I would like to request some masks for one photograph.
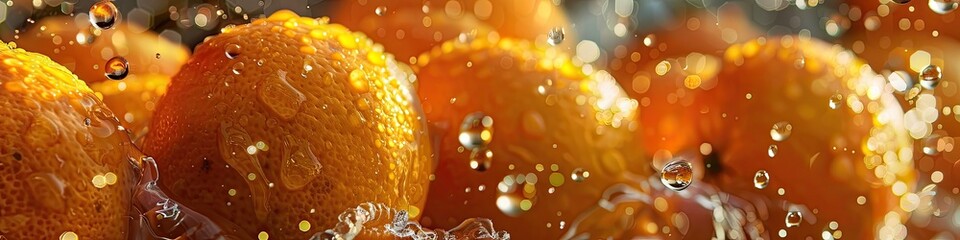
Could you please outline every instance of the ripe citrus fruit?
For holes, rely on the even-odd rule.
[[[636,102],[629,98],[610,75],[601,71],[590,74],[556,49],[543,49],[526,40],[480,37],[466,42],[456,40],[445,42],[436,49],[420,56],[418,61],[419,93],[438,150],[439,162],[433,179],[422,223],[429,227],[451,228],[469,217],[491,218],[496,227],[507,231],[516,239],[557,239],[574,225],[580,213],[592,207],[606,188],[625,181],[627,175],[652,172],[641,164],[639,146],[632,141],[633,130],[639,128],[634,121]]]
[[[419,217],[426,195],[429,173],[432,168],[431,152],[421,111],[410,85],[413,76],[408,67],[397,63],[376,44],[359,33],[352,32],[340,25],[327,23],[327,19],[304,18],[285,10],[245,25],[229,28],[198,46],[191,59],[171,81],[167,94],[160,99],[145,142],[145,153],[156,158],[161,176],[160,183],[173,197],[202,212],[230,219],[253,236],[263,233],[283,239],[301,239],[334,226],[341,211],[369,201],[408,211],[412,219]]]
[[[18,43],[21,48],[50,56],[53,60],[65,65],[83,80],[89,83],[90,88],[99,93],[107,106],[112,109],[125,127],[135,134],[138,138],[144,134],[151,118],[157,99],[164,93],[170,77],[185,63],[189,53],[187,49],[133,23],[119,24],[115,27],[107,30],[99,30],[92,26],[85,16],[78,16],[80,21],[75,21],[73,17],[55,17],[45,18],[31,28],[19,35]],[[128,76],[121,81],[111,81],[105,75],[104,69],[108,60],[116,56],[123,56],[129,63]]]
[[[383,43],[387,51],[394,53],[400,61],[406,61],[450,39],[481,37],[495,31],[501,36],[528,39],[546,47],[550,30],[558,28],[564,29],[565,38],[569,38],[560,45],[565,49],[573,45],[574,33],[561,7],[548,0],[520,1],[498,0],[451,0],[429,1],[376,1],[342,1],[332,19],[356,31],[364,32],[377,42]]]
[[[1,115],[0,126],[4,133],[0,140],[0,236],[11,239],[123,239],[127,229],[130,198],[135,180],[133,168],[128,161],[128,151],[132,146],[113,114],[86,85],[68,70],[45,56],[2,44],[0,48],[0,69],[3,83],[0,92]]]
[[[690,220],[688,226],[708,225],[718,221],[728,236],[736,235],[754,238],[819,236],[825,232],[833,237],[873,238],[883,236],[900,227],[908,207],[900,203],[914,182],[912,145],[904,126],[904,114],[892,93],[883,91],[886,82],[852,54],[836,46],[792,36],[760,39],[729,47],[720,58],[722,62],[717,69],[697,73],[688,70],[711,65],[709,61],[671,60],[674,67],[664,71],[660,62],[640,69],[650,73],[649,91],[638,96],[651,97],[640,104],[641,111],[680,117],[660,120],[644,118],[642,124],[654,129],[654,136],[644,135],[645,145],[653,151],[653,168],[658,169],[671,160],[682,159],[693,163],[695,180],[685,201],[716,199],[733,206],[722,208],[713,207],[715,214],[723,214],[722,218]],[[689,231],[685,237],[710,238],[713,232]],[[674,208],[685,203],[666,203],[663,209],[681,211],[689,208]],[[746,219],[737,220],[736,216],[744,214]],[[663,121],[678,121],[668,125]]]

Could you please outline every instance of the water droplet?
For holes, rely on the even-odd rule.
[[[239,75],[242,71],[244,67],[244,63],[242,62],[236,62],[232,67],[232,72],[237,75]]]
[[[832,95],[829,100],[829,107],[832,109],[838,109],[842,104],[842,95],[838,93],[833,95]]]
[[[773,125],[772,129],[770,131],[771,138],[775,141],[783,141],[790,137],[792,133],[792,125],[784,120]]]
[[[380,6],[375,9],[375,14],[378,16],[384,16],[387,10],[388,9],[384,6]]]
[[[565,38],[565,34],[563,28],[559,27],[554,27],[548,32],[547,36],[547,40],[549,44],[555,46],[561,44]]]
[[[942,136],[935,134],[933,134],[923,139],[922,152],[927,155],[932,156],[936,155],[940,153],[940,151],[938,147],[941,137]]]
[[[156,59],[160,59],[161,55],[160,53],[156,53],[155,56]]]
[[[768,147],[768,156],[771,158],[775,157],[777,154],[779,149],[777,145],[773,144]]]
[[[805,66],[805,58],[802,56],[798,58],[794,61],[794,64],[797,69],[803,69]]]
[[[51,173],[34,173],[28,176],[27,181],[28,188],[34,198],[32,202],[43,208],[61,213],[66,207],[64,196],[65,184],[59,177]]]
[[[104,69],[105,75],[108,78],[114,80],[122,80],[128,75],[129,71],[129,65],[126,59],[122,57],[118,56],[112,58],[106,62]]]
[[[791,228],[789,227],[794,227],[799,226],[802,220],[802,216],[800,212],[796,211],[789,211],[786,216],[785,219],[786,227]]]
[[[536,202],[537,191],[536,182],[536,178],[530,179],[526,176],[536,176],[532,174],[518,174],[505,176],[497,185],[497,192],[498,196],[496,202],[497,207],[505,214],[509,216],[518,216],[524,212],[529,211]],[[565,178],[558,173],[554,173],[560,175],[559,179]]]
[[[301,110],[303,103],[306,99],[305,95],[298,90],[289,83],[286,76],[286,72],[280,71],[277,78],[269,78],[264,81],[258,91],[258,98],[260,102],[267,106],[271,111],[284,120],[288,120],[294,117]]]
[[[929,0],[928,5],[933,12],[943,15],[943,14],[947,14],[953,11],[958,8],[959,1],[954,0]]]
[[[60,235],[59,240],[79,240],[79,237],[75,232],[71,231],[68,231],[64,232]]]
[[[359,69],[354,69],[356,70],[351,71],[349,75],[349,81],[354,90],[359,93],[365,93],[369,91],[369,82],[367,78],[366,74],[363,70]]]
[[[892,2],[899,4],[905,4],[910,2],[912,0],[892,0]]]
[[[678,160],[666,164],[661,171],[661,182],[667,187],[672,190],[677,191],[683,190],[691,184],[693,179],[693,165],[686,161]]]
[[[235,44],[228,44],[225,49],[225,53],[226,57],[230,59],[234,59],[238,56],[240,55],[240,51],[241,49],[239,45]]]
[[[492,162],[493,152],[487,149],[479,149],[471,152],[469,166],[470,164],[471,169],[482,172],[490,168]]]
[[[929,65],[920,71],[919,76],[921,86],[926,89],[933,89],[939,85],[942,76],[941,67],[934,65]]]
[[[576,168],[571,174],[571,179],[576,182],[582,182],[589,178],[590,174],[589,172],[581,168]]]
[[[92,25],[100,29],[108,29],[112,28],[119,19],[120,14],[119,11],[112,1],[101,1],[92,5],[89,11],[89,19]]]
[[[245,181],[251,193],[254,204],[254,208],[257,219],[262,220],[266,219],[267,215],[270,211],[268,184],[266,177],[256,177],[265,175],[257,155],[252,155],[246,154],[246,148],[253,143],[248,134],[243,131],[240,127],[228,122],[222,122],[220,128],[220,135],[219,148],[222,159],[233,169],[239,174],[250,181]],[[253,179],[250,179],[249,175],[253,175]]]
[[[460,142],[465,148],[473,150],[484,148],[492,141],[493,123],[493,118],[481,112],[474,112],[466,116],[461,124],[460,131],[458,138]]]
[[[295,137],[288,135],[284,139],[283,158],[283,164],[281,168],[281,179],[283,186],[290,190],[297,190],[302,188],[310,183],[320,175],[322,166],[317,157],[314,153],[310,145]]]
[[[764,170],[761,170],[757,171],[754,177],[754,186],[758,189],[764,189],[768,184],[770,179],[768,173]]]

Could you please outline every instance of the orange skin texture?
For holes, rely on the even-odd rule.
[[[116,113],[122,124],[132,132],[136,141],[142,138],[148,130],[147,128],[155,110],[157,101],[165,94],[170,80],[169,76],[150,74],[128,76],[124,81],[106,81],[91,84],[91,88],[102,96],[104,103]]]
[[[450,39],[457,39],[463,32],[469,36],[485,36],[494,31],[503,37],[519,38],[537,42],[541,46],[546,47],[547,34],[553,27],[561,27],[565,29],[567,39],[559,46],[563,49],[571,49],[575,44],[575,34],[571,29],[571,25],[562,9],[548,0],[524,1],[497,0],[437,1],[423,1],[419,0],[407,1],[372,0],[363,5],[358,1],[343,1],[332,18],[336,22],[366,34],[375,41],[383,44],[386,50],[396,55],[399,60],[405,62],[411,57],[416,57]],[[386,10],[381,17],[374,13],[379,6]],[[424,5],[428,10],[425,14]]]
[[[418,90],[437,148],[439,160],[421,223],[428,227],[449,229],[465,219],[475,217],[491,219],[497,229],[508,231],[513,239],[556,239],[569,230],[560,228],[561,220],[570,225],[583,211],[593,207],[603,191],[614,184],[627,182],[625,175],[637,174],[645,176],[651,173],[641,161],[641,151],[633,141],[635,102],[627,97],[613,79],[599,74],[587,76],[563,54],[553,50],[538,48],[528,41],[507,38],[495,41],[478,38],[471,42],[450,41],[443,44],[436,50],[421,56],[417,69],[419,80]],[[486,148],[493,152],[490,168],[482,172],[472,169],[469,164],[471,149],[463,149],[458,137],[465,115],[480,112],[493,119],[491,140]],[[532,201],[532,206],[528,210],[516,209],[516,215],[508,215],[498,208],[499,186],[506,176],[515,179],[518,174],[525,176],[526,182],[505,195]],[[580,183],[570,176],[578,167],[588,171],[591,175]],[[623,105],[607,109],[595,107],[597,102],[614,101]],[[606,223],[626,220],[625,214],[606,219],[590,219]],[[616,237],[620,232],[607,229],[594,235]],[[544,86],[543,94],[538,92],[538,86]],[[576,104],[578,96],[583,100],[583,104]]]
[[[364,202],[382,203],[394,208],[409,211],[412,219],[416,219],[426,199],[427,177],[432,166],[431,152],[421,111],[403,69],[367,39],[325,19],[302,18],[289,11],[280,11],[265,19],[228,29],[198,46],[191,60],[171,81],[168,93],[161,99],[145,142],[145,153],[156,158],[161,176],[160,185],[175,198],[207,215],[214,215],[229,219],[246,231],[246,236],[255,237],[261,230],[279,239],[303,239],[334,226],[340,212]],[[301,232],[300,221],[309,221],[311,228]],[[233,59],[226,57],[227,51],[234,54]],[[309,72],[304,68],[305,63],[312,67]]]
[[[787,229],[788,236],[819,236],[829,221],[838,221],[844,237],[873,238],[888,211],[899,212],[899,197],[893,195],[890,186],[894,180],[913,184],[912,161],[901,159],[883,166],[892,169],[882,180],[875,175],[875,166],[866,166],[864,162],[887,152],[910,147],[911,141],[902,126],[877,123],[873,114],[866,110],[857,113],[848,101],[852,96],[864,105],[876,104],[900,111],[893,94],[886,93],[878,100],[870,100],[863,91],[872,84],[869,73],[861,73],[864,63],[854,58],[848,62],[838,61],[841,51],[822,42],[785,38],[756,40],[731,46],[720,56],[708,56],[705,70],[682,69],[685,64],[669,59],[673,67],[662,75],[656,73],[656,63],[643,67],[637,72],[650,77],[650,81],[632,81],[644,85],[647,90],[633,96],[640,99],[642,112],[657,112],[642,116],[641,125],[650,127],[644,129],[644,145],[653,152],[653,168],[658,169],[676,156],[694,163],[694,184],[687,190],[702,195],[699,184],[728,193],[737,198],[766,203],[753,208],[763,208],[766,214],[746,225],[761,225],[761,236],[775,237],[780,229]],[[668,210],[662,214],[670,217],[673,208],[682,211],[690,218],[689,226],[711,225],[714,220],[695,216],[710,216],[712,211],[692,204],[686,199],[666,194]],[[803,221],[798,227],[788,228],[783,225],[788,208],[781,201],[807,206]],[[771,140],[771,126],[784,120],[793,126],[792,134],[783,142]],[[755,188],[752,180],[757,170],[766,170],[770,177],[769,185],[762,189]],[[876,136],[871,131],[882,132],[890,136],[879,148],[868,147],[867,142]],[[831,109],[827,101],[836,93],[843,95],[843,105],[837,109]],[[685,237],[708,238],[714,233],[708,231],[689,231]],[[767,148],[772,144],[778,145],[779,150],[775,157],[769,158]],[[691,74],[701,77],[700,85],[686,81]],[[634,235],[650,235],[640,225]],[[710,151],[704,155],[702,143],[710,143]],[[868,199],[863,206],[857,203],[859,195]],[[802,55],[806,63],[799,66],[795,62]],[[780,187],[786,191],[782,197],[777,192]],[[723,61],[718,65],[711,65],[716,60]],[[817,219],[814,223],[811,214]]]
[[[123,239],[128,230],[130,196],[136,180],[134,168],[127,160],[132,146],[124,131],[117,130],[119,124],[113,114],[86,85],[68,70],[43,55],[9,47],[5,43],[0,49],[0,104],[3,108],[0,126],[4,133],[0,140],[0,236],[11,239],[58,239],[62,235],[84,239]]]

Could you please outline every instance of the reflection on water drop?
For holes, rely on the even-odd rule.
[[[105,75],[108,78],[114,80],[122,80],[128,75],[129,71],[129,65],[126,59],[122,57],[118,56],[112,58],[106,62],[104,69]]]
[[[27,177],[27,184],[31,193],[34,198],[34,203],[45,209],[58,212],[62,212],[66,207],[64,192],[66,186],[62,179],[51,173],[33,173]]]
[[[491,150],[483,149],[473,150],[470,156],[470,160],[469,164],[471,169],[482,172],[490,168],[492,161],[493,153]]]
[[[459,142],[467,149],[474,150],[485,148],[492,141],[493,123],[493,118],[481,112],[474,112],[466,116],[461,124],[460,131],[458,138]]]
[[[838,109],[842,104],[842,95],[838,93],[833,95],[832,95],[829,100],[829,107],[832,109]]]
[[[768,156],[771,158],[775,157],[777,154],[779,149],[777,145],[773,144],[775,145],[770,145],[768,148]]]
[[[802,221],[802,216],[800,212],[796,211],[789,211],[786,216],[785,219],[786,227],[791,228],[789,227],[794,227],[799,226],[801,221]]]
[[[792,125],[784,120],[773,125],[772,129],[770,131],[771,138],[775,141],[783,141],[790,137],[792,133]]]
[[[954,0],[929,0],[928,5],[933,12],[943,15],[943,14],[947,14],[953,11],[958,8],[959,1]]]
[[[65,232],[64,232],[60,235],[59,240],[78,240],[79,238],[79,237],[75,232],[71,231],[67,231]]]
[[[296,88],[290,84],[284,71],[279,71],[276,77],[266,78],[261,84],[258,90],[258,99],[262,104],[266,105],[268,109],[282,119],[287,120],[292,118],[301,111],[303,103],[306,101],[306,96]]]
[[[92,5],[89,11],[89,19],[92,25],[100,29],[109,29],[113,27],[118,20],[120,15],[119,11],[112,1],[101,1]]]
[[[798,69],[803,69],[805,66],[805,58],[802,56],[798,58],[794,61],[794,66]]]
[[[238,56],[240,55],[240,46],[236,44],[228,44],[225,49],[225,55],[230,59],[234,59]]]
[[[936,155],[940,153],[940,151],[938,148],[939,143],[941,138],[941,136],[936,134],[932,134],[924,139],[922,149],[923,153],[927,155],[932,156]]]
[[[232,71],[235,75],[239,75],[242,71],[244,66],[244,63],[242,62],[238,62],[232,66]]]
[[[571,174],[571,179],[576,182],[582,182],[589,178],[590,174],[589,172],[581,168],[576,168]]]
[[[754,186],[758,189],[764,189],[768,184],[770,179],[768,173],[764,170],[761,170],[757,171],[754,177]]]
[[[919,76],[921,86],[926,89],[933,89],[939,85],[942,76],[941,67],[934,65],[929,65],[920,71]]]
[[[561,44],[565,38],[565,34],[563,28],[559,27],[554,27],[548,32],[547,36],[547,40],[549,44],[555,46]]]
[[[912,0],[890,0],[893,2],[899,4],[905,4],[910,2]]]
[[[665,165],[661,171],[661,177],[660,179],[663,184],[670,189],[676,191],[680,191],[686,189],[692,183],[693,177],[693,167],[688,161],[678,160]]]
[[[506,175],[497,185],[497,193],[498,197],[495,204],[503,213],[509,216],[517,216],[531,209],[537,201],[537,192],[538,190],[536,186],[538,179],[535,174],[528,174]],[[561,174],[556,173],[560,179],[564,178]],[[551,176],[551,181],[555,180]]]
[[[375,9],[375,14],[378,16],[382,16],[386,13],[387,9],[385,6],[380,6]]]

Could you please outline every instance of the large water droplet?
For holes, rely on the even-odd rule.
[[[34,203],[46,209],[58,212],[62,212],[66,207],[64,192],[66,186],[62,179],[51,173],[35,173],[27,176],[27,182],[28,188],[34,198]]]
[[[238,56],[240,55],[240,51],[241,49],[239,45],[235,44],[228,44],[225,48],[225,56],[230,59],[234,59]]]
[[[110,59],[106,62],[104,69],[105,76],[110,79],[115,80],[122,80],[128,75],[129,71],[129,65],[126,59],[122,57],[118,56]]]
[[[758,189],[764,189],[768,184],[770,179],[768,173],[764,170],[760,170],[755,173],[754,180],[754,186]]]
[[[468,149],[473,150],[484,148],[492,141],[493,127],[493,118],[481,112],[475,112],[465,116],[460,128],[458,139],[463,146]]]
[[[832,109],[838,109],[842,104],[842,95],[838,93],[833,95],[832,95],[829,100],[829,107]]]
[[[248,179],[246,182],[251,192],[255,212],[257,219],[262,220],[266,219],[267,215],[270,211],[268,184],[263,170],[256,155],[247,154],[246,148],[253,144],[249,135],[244,132],[240,127],[228,122],[222,122],[220,128],[220,136],[219,147],[221,158],[244,179]]]
[[[785,121],[781,121],[773,125],[772,129],[770,131],[771,138],[775,141],[783,141],[790,137],[792,133],[792,128],[793,128],[791,124]]]
[[[786,227],[791,228],[789,227],[794,227],[799,226],[802,220],[802,216],[800,212],[796,211],[789,211],[786,216],[785,219]]]
[[[920,71],[919,76],[921,86],[926,89],[932,89],[936,88],[939,84],[942,76],[941,67],[934,65],[929,65]]]
[[[318,159],[311,149],[310,145],[288,134],[284,142],[283,157],[283,164],[281,168],[281,180],[284,186],[290,190],[297,190],[302,188],[311,182],[320,175],[320,171],[322,166]]]
[[[582,182],[589,178],[590,174],[589,172],[581,168],[578,168],[571,172],[571,179],[576,182]]]
[[[98,2],[92,5],[89,11],[89,19],[92,25],[100,29],[108,29],[112,28],[119,19],[120,15],[119,11],[113,2],[107,0]]]
[[[551,45],[555,46],[561,44],[565,38],[565,34],[563,28],[559,27],[554,27],[548,32],[547,37],[547,42]]]
[[[677,191],[683,190],[691,184],[693,180],[693,167],[688,161],[678,160],[666,164],[661,171],[661,182],[667,187],[672,190]]]
[[[306,99],[305,95],[298,90],[289,83],[286,76],[286,72],[280,70],[277,77],[273,78],[269,78],[264,81],[258,91],[258,98],[260,102],[267,106],[271,111],[284,120],[288,120],[292,118],[301,110],[303,103]]]
[[[768,148],[768,156],[771,158],[775,157],[777,154],[779,149],[777,145],[770,145]]]
[[[954,0],[929,0],[928,5],[931,10],[936,13],[941,14],[947,14],[953,11],[958,8],[958,1]]]

